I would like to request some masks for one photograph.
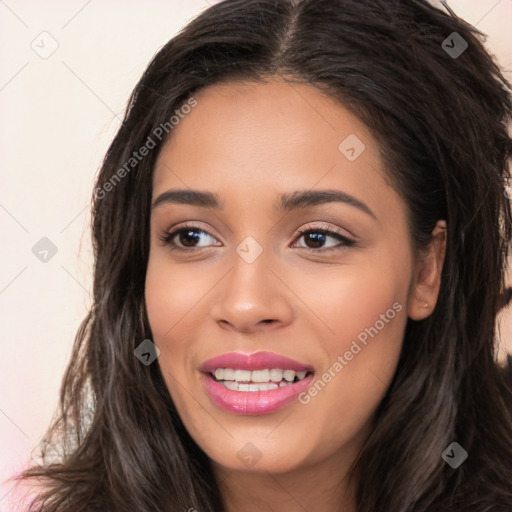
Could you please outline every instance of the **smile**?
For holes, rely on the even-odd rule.
[[[239,353],[224,354],[209,360],[200,368],[203,374],[203,381],[207,395],[214,404],[225,411],[236,414],[257,415],[272,413],[283,408],[295,400],[301,392],[308,388],[313,379],[314,372],[312,366],[269,352],[258,352],[250,355]]]
[[[249,392],[270,390],[288,386],[305,378],[308,372],[307,371],[295,372],[294,370],[272,369],[255,370],[251,371],[245,370],[224,369],[218,368],[211,374],[214,379],[228,389],[235,391]]]

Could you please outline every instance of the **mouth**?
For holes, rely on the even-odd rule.
[[[246,370],[226,368],[217,368],[214,372],[210,372],[210,376],[217,382],[232,391],[249,392],[265,391],[277,389],[292,385],[300,381],[313,374],[313,371],[302,371],[298,372],[288,369],[276,369]]]
[[[268,352],[260,352],[250,355],[239,353],[230,353],[208,360],[200,369],[203,374],[203,380],[207,394],[213,403],[225,411],[236,414],[257,415],[272,413],[283,408],[295,400],[299,394],[308,388],[313,380],[314,372],[312,367],[289,358]]]

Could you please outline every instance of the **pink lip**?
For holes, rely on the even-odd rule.
[[[226,368],[246,370],[277,369],[300,371],[313,371],[313,367],[295,360],[269,352],[258,352],[250,355],[239,353],[229,353],[210,359],[203,364],[200,369],[204,374],[203,381],[210,399],[218,406],[228,412],[247,415],[258,415],[272,413],[284,407],[295,400],[299,395],[309,387],[315,375],[312,374],[297,382],[288,386],[271,390],[247,392],[230,390],[215,380],[211,374],[218,368]]]
[[[311,384],[315,375],[312,374],[297,382],[288,386],[271,390],[243,392],[230,390],[218,382],[208,373],[203,376],[207,393],[212,401],[218,406],[228,412],[246,415],[258,415],[272,413],[284,407],[295,400],[299,394],[306,390]]]
[[[218,368],[225,368],[247,370],[276,369],[289,369],[297,372],[304,371],[314,371],[311,365],[304,364],[297,361],[274,353],[261,351],[251,354],[246,354],[235,352],[221,355],[208,360],[199,369],[205,373],[213,372]]]

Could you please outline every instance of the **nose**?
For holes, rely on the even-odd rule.
[[[253,262],[249,264],[236,254],[233,258],[233,267],[220,283],[220,290],[210,310],[213,320],[224,330],[248,333],[279,328],[288,325],[293,319],[293,310],[291,300],[293,294],[287,286],[286,281],[275,268],[271,269],[265,252]]]

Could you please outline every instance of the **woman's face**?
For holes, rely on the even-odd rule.
[[[390,384],[399,357],[407,316],[427,316],[412,298],[416,275],[404,203],[384,179],[384,169],[378,148],[368,129],[346,109],[311,86],[272,81],[264,84],[227,84],[208,87],[195,96],[198,104],[174,127],[171,138],[159,155],[154,174],[151,244],[146,283],[146,303],[154,341],[161,351],[158,361],[170,393],[185,426],[200,447],[217,465],[232,469],[283,472],[333,459],[344,460],[355,452],[368,430],[372,415]],[[178,228],[187,228],[164,243],[161,239]],[[209,362],[212,358],[227,354],[226,360]],[[243,357],[259,352],[268,353],[260,357]],[[294,361],[278,360],[281,355]]]

